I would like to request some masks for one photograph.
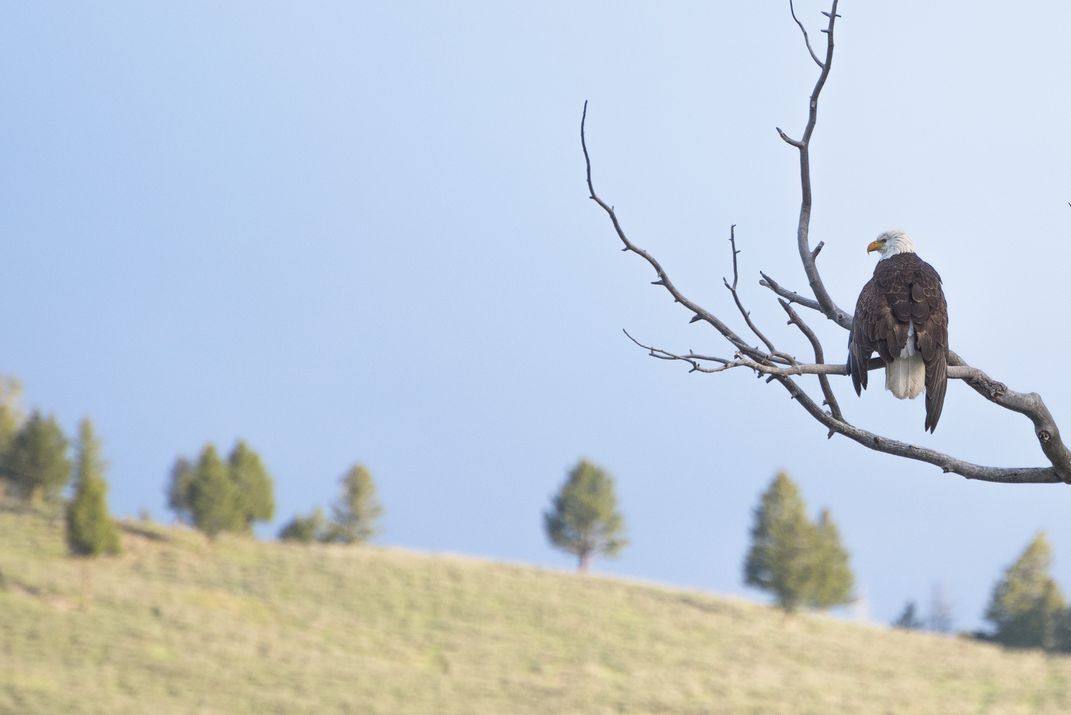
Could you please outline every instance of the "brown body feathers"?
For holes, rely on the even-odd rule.
[[[863,288],[859,296],[849,340],[848,368],[857,394],[868,385],[867,361],[875,351],[887,366],[900,357],[910,337],[925,366],[926,414],[925,429],[933,433],[941,414],[947,385],[948,339],[948,313],[940,276],[929,264],[912,252],[891,256],[878,262],[872,278]]]

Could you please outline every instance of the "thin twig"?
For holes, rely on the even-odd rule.
[[[696,361],[708,361],[718,363],[720,367],[716,369],[700,370],[706,372],[720,372],[735,368],[746,368],[767,376],[784,377],[808,375],[827,376],[848,376],[846,365],[837,363],[832,364],[818,363],[796,363],[789,365],[774,365],[756,361],[745,355],[738,353],[731,359],[697,354],[693,352],[681,354],[640,342],[626,330],[622,331],[635,344],[660,359],[681,361],[689,363]],[[974,368],[952,366],[948,367],[948,378],[953,379],[969,380],[974,378]],[[873,357],[867,363],[867,370],[883,369],[885,365],[879,358]]]
[[[789,0],[791,14],[793,19],[799,27],[803,35],[807,49],[810,55],[819,68],[823,68],[823,64],[822,62],[815,53],[810,43],[808,34],[806,29],[802,22],[797,17],[794,9],[793,0]]]
[[[750,312],[746,310],[739,296],[737,288],[739,277],[737,256],[741,252],[736,248],[735,235],[735,223],[730,228],[730,239],[732,259],[733,280],[731,284],[723,276],[723,283],[730,293],[739,311],[748,327],[760,340],[766,347],[769,354],[786,360],[790,363],[796,362],[795,358],[778,350],[760,329],[755,325],[750,316]]]
[[[627,330],[623,329],[623,333],[636,345],[648,351],[649,356],[664,360],[674,360],[686,362],[692,366],[690,372],[697,372],[713,373],[720,372],[735,366],[731,360],[718,357],[697,355],[690,352],[686,355],[676,354],[660,348],[643,344],[631,335]],[[718,363],[721,367],[709,368],[701,365],[699,361],[706,361]]]

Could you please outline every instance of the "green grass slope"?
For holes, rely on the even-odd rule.
[[[984,644],[844,623],[816,615],[783,619],[774,609],[646,585],[445,556],[431,556],[373,547],[291,546],[227,537],[214,544],[189,531],[129,523],[124,530],[125,555],[85,564],[64,556],[60,520],[0,509],[0,713],[475,713],[1071,713],[1071,659],[1005,652]]]

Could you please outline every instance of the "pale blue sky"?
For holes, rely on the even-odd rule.
[[[737,223],[745,294],[757,318],[790,350],[805,350],[756,281],[760,268],[798,290],[806,287],[792,244],[799,194],[795,153],[777,139],[774,126],[799,134],[815,72],[784,3],[93,3],[5,3],[0,8],[0,163],[1,299],[6,307],[2,371],[23,379],[29,403],[55,413],[68,428],[89,414],[105,442],[115,512],[129,516],[145,506],[162,518],[164,478],[175,456],[243,437],[261,452],[276,479],[280,521],[335,497],[337,477],[356,460],[372,468],[388,511],[381,543],[571,568],[572,563],[545,544],[539,514],[571,464],[585,455],[614,472],[634,543],[619,560],[596,562],[599,571],[737,594],[753,504],[777,469],[790,470],[813,509],[828,505],[841,528],[873,619],[886,621],[941,581],[961,627],[975,626],[994,579],[1040,527],[1051,533],[1060,583],[1071,591],[1071,492],[1066,487],[981,485],[832,439],[777,388],[740,373],[705,377],[645,357],[619,331],[670,348],[726,352],[723,345],[653,286],[649,267],[621,252],[602,213],[586,198],[577,124],[586,98],[597,186],[637,242],[657,255],[686,292],[727,316],[728,224]],[[1066,432],[1071,429],[1071,387],[1055,366],[1071,345],[1061,320],[1071,231],[1070,7],[1056,2],[1034,5],[1024,19],[993,2],[962,9],[922,2],[876,4],[843,2],[837,54],[814,142],[815,238],[827,243],[819,262],[835,299],[848,308],[874,266],[864,247],[880,230],[903,227],[946,280],[953,348],[1015,389],[1041,391]],[[873,389],[858,400],[840,379],[835,385],[848,415],[863,425],[971,459],[1009,465],[1041,463],[1029,424],[953,382],[936,436],[922,432],[923,407]],[[843,330],[814,321],[835,360],[846,342]],[[800,1],[798,9],[819,42],[820,4]]]

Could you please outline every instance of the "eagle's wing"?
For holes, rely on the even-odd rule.
[[[849,336],[847,368],[857,395],[861,395],[861,390],[867,388],[868,382],[868,375],[867,364],[875,348],[867,338],[866,333],[861,327],[870,320],[868,308],[872,301],[868,298],[868,292],[873,290],[873,278],[864,285],[858,299]]]
[[[925,366],[926,398],[926,414],[925,429],[933,433],[941,414],[947,386],[948,340],[948,312],[939,274],[926,262],[920,260],[911,285],[911,314],[916,327],[916,345],[921,353]]]
[[[886,364],[891,363],[907,343],[909,325],[906,321],[901,323],[894,308],[901,300],[904,291],[888,270],[888,261],[880,261],[876,267],[874,277],[864,285],[858,299],[849,340],[849,368],[857,394],[867,387],[867,363],[871,355],[876,351]]]

